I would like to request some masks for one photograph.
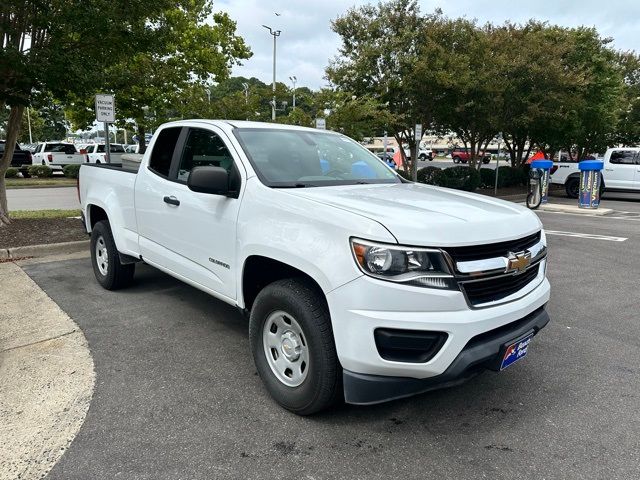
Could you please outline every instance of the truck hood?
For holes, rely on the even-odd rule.
[[[523,206],[481,195],[419,184],[373,184],[306,188],[288,190],[292,195],[358,214],[378,222],[388,229],[400,244],[441,247],[493,243],[517,238],[531,234],[541,229],[541,224],[536,215]]]

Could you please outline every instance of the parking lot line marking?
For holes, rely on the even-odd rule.
[[[614,214],[604,215],[582,214],[570,213],[566,212],[542,211],[536,210],[536,213],[553,214],[574,216],[595,218],[602,219],[613,219],[629,221],[636,222],[640,222],[640,218],[638,218],[627,216],[617,216],[617,210]]]
[[[628,240],[628,238],[602,235],[581,233],[569,232],[548,230],[544,230],[546,234],[551,235],[565,236],[583,238],[597,240],[601,240],[618,242],[622,242]]]

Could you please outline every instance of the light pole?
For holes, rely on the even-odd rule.
[[[289,78],[293,84],[293,102],[292,107],[295,112],[296,106],[296,84],[297,80],[296,76],[290,76]]]
[[[269,32],[273,37],[273,79],[272,88],[273,92],[272,107],[272,120],[276,120],[276,40],[279,35],[280,37],[281,31],[279,30],[274,30],[270,27],[265,25],[261,25],[265,28],[269,30]]]
[[[32,133],[30,117],[30,108],[31,107],[27,106],[27,116],[28,120],[29,138],[30,144],[33,144]]]
[[[248,83],[244,83],[242,84],[245,96],[245,109],[247,110],[248,108],[248,99],[249,89],[249,85]],[[249,120],[248,115],[248,110],[246,119],[247,121]]]

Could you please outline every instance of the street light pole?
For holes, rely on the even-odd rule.
[[[276,120],[276,40],[279,35],[280,37],[281,31],[279,30],[274,30],[270,27],[265,25],[261,25],[265,28],[269,30],[269,32],[273,37],[273,78],[272,89],[273,93],[272,106],[272,120]]]
[[[293,84],[293,102],[292,107],[295,112],[296,106],[296,84],[297,80],[296,76],[291,76],[289,77]]]
[[[29,133],[29,138],[30,144],[33,144],[32,133],[30,117],[30,108],[28,105],[27,110],[28,123]]]
[[[249,84],[247,83],[242,83],[245,96],[245,110],[247,110],[247,114],[246,118],[247,122],[249,120],[248,115],[249,115],[248,110],[248,100],[249,88]]]

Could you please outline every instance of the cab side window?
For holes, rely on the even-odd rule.
[[[635,164],[635,160],[636,152],[628,150],[617,150],[613,152],[612,151],[610,159],[610,163],[615,164]]]
[[[154,145],[149,162],[149,167],[153,172],[168,178],[172,159],[174,152],[182,127],[170,127],[160,131]]]
[[[231,177],[234,171],[232,156],[223,141],[216,133],[207,130],[191,128],[188,133],[180,160],[177,173],[177,180],[181,182],[187,182],[190,172],[194,167],[205,166],[215,166],[225,168]]]

